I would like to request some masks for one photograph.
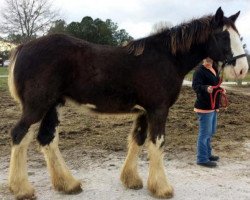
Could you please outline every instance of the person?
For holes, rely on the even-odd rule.
[[[219,157],[212,154],[211,140],[213,136],[216,132],[217,126],[217,114],[219,110],[220,98],[220,93],[216,98],[214,107],[211,105],[210,94],[214,95],[217,90],[223,88],[215,88],[211,87],[218,85],[220,81],[217,65],[213,61],[211,58],[206,58],[200,66],[194,71],[193,78],[192,87],[196,94],[196,99],[194,107],[194,110],[197,114],[199,123],[199,127],[197,143],[197,164],[206,167],[216,167],[217,165],[216,161],[218,161]],[[225,90],[222,91],[225,92]]]

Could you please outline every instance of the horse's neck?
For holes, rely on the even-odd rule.
[[[206,51],[205,47],[206,48],[204,44],[199,44],[201,45],[196,45],[191,47],[189,52],[184,53],[176,55],[177,59],[179,62],[179,67],[180,73],[184,76],[187,74],[195,67],[206,57],[207,57]]]

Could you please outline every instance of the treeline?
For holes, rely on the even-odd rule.
[[[125,42],[129,41],[133,39],[126,31],[125,29],[119,29],[118,25],[110,19],[107,19],[104,21],[99,18],[94,19],[90,16],[86,16],[79,22],[72,22],[68,24],[63,20],[56,20],[49,29],[47,33],[48,34],[61,33],[66,34],[95,43],[100,44],[110,45],[114,46],[121,45]],[[16,34],[9,34],[7,38],[8,41],[18,44],[23,43],[27,41],[26,35]],[[36,38],[38,35],[33,35],[28,41]]]
[[[83,39],[94,43],[101,44],[113,45],[114,46],[121,45],[125,42],[129,41],[133,39],[126,31],[125,29],[119,29],[117,23],[112,22],[112,20],[108,19],[104,21],[98,18],[94,19],[88,16],[86,16],[80,21],[82,22],[71,22],[68,26],[64,20],[59,20],[55,21],[54,25],[50,28],[48,32],[49,34],[58,33],[63,33],[71,35],[81,39]]]

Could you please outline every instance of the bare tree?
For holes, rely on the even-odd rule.
[[[0,32],[7,34],[12,34],[21,35],[24,41],[27,41],[33,38],[38,34],[44,33],[49,27],[56,17],[58,12],[52,8],[52,3],[48,0],[5,0],[5,4],[1,10],[1,15],[2,19],[0,22]]]

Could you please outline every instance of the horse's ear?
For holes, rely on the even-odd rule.
[[[237,13],[229,17],[229,19],[233,21],[235,24],[235,22],[237,19],[240,13],[240,11],[237,12]]]
[[[214,27],[218,27],[219,26],[223,23],[224,13],[221,8],[222,7],[219,7],[216,12],[213,18],[213,23]]]

